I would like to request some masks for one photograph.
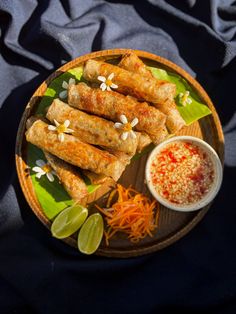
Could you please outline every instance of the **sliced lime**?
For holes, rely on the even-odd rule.
[[[56,217],[51,226],[51,231],[53,236],[57,238],[62,239],[67,237],[71,235],[79,229],[84,222],[88,215],[88,210],[80,205],[74,205],[65,209]]]
[[[81,229],[78,236],[78,247],[81,252],[86,254],[90,254],[94,253],[97,249],[102,239],[104,227],[103,219],[101,215],[98,213],[92,215],[86,220]]]

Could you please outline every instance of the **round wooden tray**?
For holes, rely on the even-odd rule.
[[[164,248],[170,245],[185,235],[201,220],[211,206],[209,205],[196,212],[184,213],[170,210],[161,206],[160,212],[159,225],[152,238],[148,237],[136,244],[131,243],[125,236],[119,235],[113,239],[108,248],[103,242],[95,254],[112,257],[126,257],[137,256],[153,252]],[[125,49],[115,49],[95,52],[78,58],[66,64],[53,73],[47,80],[43,82],[33,95],[26,107],[21,120],[18,131],[16,145],[16,164],[19,180],[24,194],[31,208],[36,215],[47,228],[50,228],[51,224],[50,220],[45,216],[35,193],[31,178],[28,174],[28,167],[26,162],[27,144],[25,138],[26,120],[32,115],[50,83],[53,79],[72,68],[80,66],[89,59],[93,58],[97,58],[105,60],[119,58],[129,50]],[[215,149],[223,164],[224,152],[224,139],[221,124],[216,111],[209,97],[200,84],[181,68],[173,63],[163,58],[147,52],[134,50],[134,52],[148,65],[156,67],[160,67],[180,75],[187,81],[197,93],[202,101],[211,109],[212,115],[203,118],[189,126],[182,129],[177,135],[190,135],[198,137],[206,141]],[[143,157],[131,163],[126,169],[119,182],[126,186],[131,184],[135,189],[146,194],[149,193],[144,182],[144,172],[146,161],[148,155],[144,155]],[[75,238],[71,237],[64,240],[68,244],[77,247],[77,243]]]

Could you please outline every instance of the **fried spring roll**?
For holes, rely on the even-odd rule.
[[[118,160],[126,166],[130,164],[131,158],[135,155],[133,154],[127,154],[123,152],[111,150],[108,151],[119,159]]]
[[[140,136],[138,145],[137,150],[138,154],[140,152],[152,142],[152,141],[149,135],[143,132]],[[155,139],[156,141],[156,136]]]
[[[104,76],[106,79],[112,72],[114,75],[112,82],[118,86],[117,91],[124,94],[133,96],[140,100],[144,100],[150,102],[162,104],[173,100],[176,92],[176,85],[163,80],[159,80],[152,78],[148,78],[137,73],[133,73],[129,71],[120,68],[120,67],[103,62],[94,60],[88,60],[84,67],[84,71],[83,75],[88,81],[97,82],[101,82],[98,80],[98,76]]]
[[[80,83],[76,85],[69,85],[68,98],[69,105],[88,112],[108,119],[117,122],[120,120],[120,115],[124,114],[130,122],[136,117],[137,117],[139,121],[135,128],[136,130],[146,132],[156,144],[159,142],[160,137],[162,137],[163,132],[167,134],[168,133],[165,127],[166,115],[155,108],[150,106],[146,103],[140,103],[134,100],[133,98],[125,96],[115,92],[102,91],[101,89],[97,89],[91,88],[84,83]]]
[[[135,53],[131,52],[130,52],[126,54],[122,57],[122,58],[118,65],[120,67],[128,71],[135,72],[133,73],[138,73],[148,78],[154,79],[153,78],[152,72],[148,70],[146,66],[143,62]]]
[[[85,206],[90,203],[94,203],[94,202],[102,197],[106,194],[113,188],[116,186],[116,181],[114,180],[110,177],[106,177],[106,178],[103,183],[102,183],[98,189],[97,189],[92,193],[87,195],[81,202],[81,204]],[[92,172],[91,173],[92,175]]]
[[[97,174],[88,170],[82,170],[83,174],[90,180],[92,184],[103,184],[106,180],[107,178],[108,177],[102,174]]]
[[[106,147],[127,153],[135,153],[138,143],[140,135],[139,133],[136,133],[136,138],[128,138],[125,141],[121,139],[121,131],[114,128],[114,123],[93,115],[90,115],[86,113],[71,107],[58,99],[55,99],[49,108],[46,116],[48,120],[52,121],[57,120],[61,124],[66,120],[70,120],[70,128],[74,130],[73,135],[78,138],[82,141],[87,143]]]
[[[174,100],[171,101],[163,103],[154,103],[155,107],[159,109],[162,112],[167,115],[166,123],[167,127],[171,133],[175,133],[181,129],[185,124],[185,122],[181,116],[178,110],[174,101]],[[124,69],[132,72],[141,74],[142,76],[147,78],[150,79],[156,79],[152,74],[147,68],[140,58],[134,53],[129,53],[125,55],[124,56],[119,64],[120,67]]]
[[[166,126],[162,126],[164,127],[159,128],[156,133],[156,135],[154,135],[150,134],[150,137],[153,143],[157,145],[158,144],[160,143],[169,136],[168,130],[167,130]]]
[[[36,120],[32,125],[26,132],[26,140],[31,143],[48,152],[71,164],[79,167],[83,169],[87,169],[96,173],[101,173],[111,177],[115,180],[120,177],[120,174],[124,171],[125,167],[123,163],[118,160],[115,156],[107,152],[94,147],[88,144],[84,143],[77,138],[72,135],[64,134],[64,141],[60,142],[58,136],[56,132],[48,130],[48,124],[40,120]]]
[[[88,177],[92,184],[102,184],[106,181],[107,177],[105,175],[97,174],[87,170],[83,170],[84,175]],[[126,166],[130,163],[131,159],[134,155],[133,153],[131,154],[127,154],[123,152],[113,150],[109,150],[110,153],[117,157],[120,162],[125,166]],[[120,177],[122,174],[121,172]],[[118,177],[117,180],[119,179]]]
[[[179,112],[174,101],[171,103],[170,103],[168,107],[164,107],[163,105],[163,109],[161,106],[157,105],[155,106],[160,110],[167,115],[166,125],[170,133],[174,134],[178,132],[182,127],[186,125],[185,121],[184,121]]]
[[[84,197],[88,195],[88,192],[87,187],[84,181],[79,173],[74,166],[71,165],[67,163],[55,156],[45,151],[44,150],[44,154],[48,162],[52,168],[56,173],[60,181],[68,193],[74,201],[79,201],[83,199]]]
[[[88,203],[96,201],[98,199],[108,192],[111,188],[115,186],[116,182],[110,177],[104,175],[98,174],[85,170],[87,172],[87,176],[93,178],[92,184],[100,185],[101,186],[92,193],[88,193],[87,187],[84,181],[81,177],[76,168],[53,155],[47,152],[44,152],[46,158],[48,162],[57,174],[58,177],[65,189],[74,201],[78,202],[82,205],[86,206]]]

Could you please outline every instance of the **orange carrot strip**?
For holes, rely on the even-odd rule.
[[[119,184],[117,184],[117,187],[110,193],[107,204],[108,208],[112,207],[112,210],[107,211],[97,205],[96,206],[105,216],[105,218],[109,227],[109,230],[104,232],[106,244],[109,245],[109,239],[117,232],[123,232],[127,234],[129,239],[133,242],[137,242],[148,235],[151,237],[153,236],[152,232],[157,226],[158,221],[159,217],[159,210],[158,205],[156,201],[152,201],[129,186],[127,189],[123,187]],[[118,197],[117,201],[111,206],[111,203],[111,202],[117,192]],[[154,209],[157,208],[155,218],[154,215]]]
[[[117,192],[117,190],[115,189],[113,190],[112,191],[109,196],[107,202],[106,207],[109,208],[111,204],[111,202],[113,198]]]

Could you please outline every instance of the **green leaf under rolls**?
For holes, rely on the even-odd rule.
[[[176,95],[175,99],[177,108],[187,125],[189,125],[198,120],[210,114],[211,114],[211,110],[204,104],[202,103],[200,99],[196,93],[184,78],[174,73],[168,72],[162,69],[152,68],[154,67],[148,67],[156,78],[168,81],[174,83],[176,86]],[[180,103],[179,98],[179,94],[187,91],[191,92],[190,93],[189,97],[192,101],[191,104],[187,104],[184,106]]]
[[[30,173],[35,192],[38,200],[47,218],[52,219],[60,212],[67,207],[73,204],[73,202],[68,194],[63,187],[59,182],[58,178],[54,175],[54,182],[50,182],[44,174],[40,179],[36,178],[36,173],[31,170],[36,164],[36,160],[43,160],[47,162],[42,150],[35,146],[29,143],[28,146],[27,163],[30,168]]]

